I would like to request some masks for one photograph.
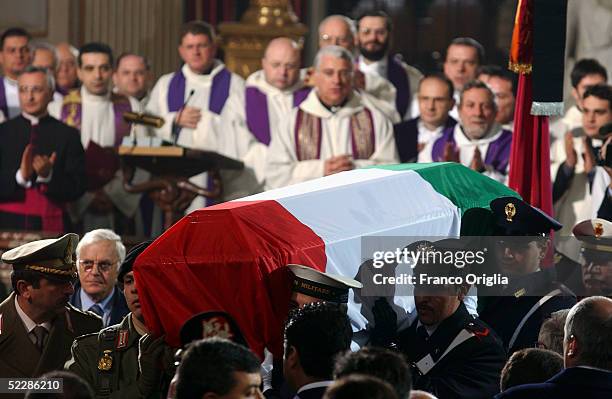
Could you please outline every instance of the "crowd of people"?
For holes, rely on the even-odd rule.
[[[8,29],[1,35],[0,132],[0,229],[42,231],[65,235],[59,238],[35,241],[3,253],[2,261],[12,266],[12,293],[0,305],[0,377],[25,378],[32,377],[63,378],[65,395],[73,391],[74,397],[269,398],[444,398],[611,397],[612,384],[612,87],[608,85],[606,69],[593,58],[578,61],[571,74],[575,106],[551,126],[551,161],[555,219],[516,197],[497,198],[490,205],[496,235],[519,239],[499,241],[492,258],[500,273],[510,278],[501,295],[486,297],[486,287],[479,287],[476,299],[464,285],[445,285],[441,291],[415,286],[411,323],[399,327],[392,299],[381,297],[373,303],[371,323],[357,349],[346,307],[350,291],[362,289],[362,282],[297,265],[286,267],[293,276],[291,310],[285,320],[283,354],[253,353],[231,314],[216,311],[195,315],[181,329],[181,348],[173,348],[149,331],[141,307],[133,267],[135,259],[152,241],[144,241],[127,252],[122,235],[157,236],[162,232],[162,213],[150,196],[129,192],[127,183],[145,182],[152,176],[139,168],[125,177],[115,150],[123,143],[156,138],[188,148],[212,151],[244,162],[243,170],[221,170],[222,196],[213,200],[189,192],[174,203],[181,212],[369,165],[417,162],[457,162],[506,185],[513,132],[516,78],[504,68],[487,64],[484,48],[473,38],[456,38],[447,46],[442,71],[424,74],[390,53],[391,19],[382,12],[368,12],[354,21],[342,15],[327,16],[318,26],[319,50],[311,63],[301,59],[301,48],[289,37],[271,39],[262,58],[262,68],[244,80],[219,61],[214,27],[200,21],[187,22],[180,31],[178,51],[183,66],[153,82],[147,58],[129,52],[116,57],[106,43],[90,42],[77,49],[68,44],[35,43],[21,27]],[[125,112],[147,113],[164,121],[161,127],[131,124],[122,117]],[[551,232],[578,238],[557,243],[557,268],[550,264]],[[205,189],[211,186],[211,172],[191,177],[192,185]],[[557,275],[579,271],[576,286],[562,284]],[[440,249],[456,249],[457,240],[450,239],[428,244]],[[414,274],[424,273],[423,265],[415,266]],[[33,398],[51,393],[27,393]],[[448,275],[448,268],[433,271]]]

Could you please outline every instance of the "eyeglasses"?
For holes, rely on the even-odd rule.
[[[328,34],[323,34],[319,37],[323,43],[330,44],[339,45],[343,44],[345,45],[349,44],[352,40],[352,36],[335,37]]]
[[[93,270],[94,265],[97,265],[98,271],[104,273],[109,271],[112,267],[118,263],[118,261],[112,262],[106,260],[98,262],[91,260],[79,260],[79,265],[82,269],[84,271],[88,273]]]

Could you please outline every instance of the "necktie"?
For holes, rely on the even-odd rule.
[[[47,334],[47,330],[43,327],[41,326],[37,326],[32,330],[32,335],[33,333],[36,338],[36,343],[35,343],[40,352],[42,353],[44,347],[45,339]]]
[[[98,315],[98,316],[103,317],[104,312],[102,308],[99,304],[96,304],[89,308],[89,311],[91,311]]]

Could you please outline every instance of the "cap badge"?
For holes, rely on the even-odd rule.
[[[215,317],[210,320],[206,320],[202,321],[202,338],[219,337],[231,340],[234,336],[228,323],[222,319],[221,319]]]
[[[111,356],[110,357],[111,350],[105,350],[104,349],[102,358],[99,359],[98,364],[98,369],[102,371],[109,371],[112,367],[113,360]]]
[[[516,214],[516,208],[514,204],[512,203],[507,203],[505,206],[504,211],[506,216],[506,220],[509,222],[513,222],[513,218]]]
[[[599,222],[596,222],[594,228],[594,234],[596,238],[600,238],[603,235],[604,231],[603,224]]]

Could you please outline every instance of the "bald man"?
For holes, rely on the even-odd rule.
[[[354,75],[354,88],[362,94],[364,103],[378,109],[394,123],[398,123],[401,119],[395,107],[396,91],[395,87],[386,79],[376,74],[367,72],[365,73],[360,70],[355,55],[355,28],[354,21],[347,17],[342,15],[332,15],[325,18],[319,25],[319,48],[334,45],[342,47],[346,49],[353,55],[355,72]]]
[[[300,48],[297,43],[288,37],[279,37],[270,41],[261,60],[262,68],[249,76],[246,81],[245,99],[246,105],[246,121],[249,130],[258,141],[266,146],[257,147],[262,152],[257,159],[261,161],[255,168],[257,176],[265,177],[265,164],[267,148],[271,140],[271,126],[279,126],[281,120],[285,117],[306,98],[311,89],[305,86],[300,72],[301,60]]]

